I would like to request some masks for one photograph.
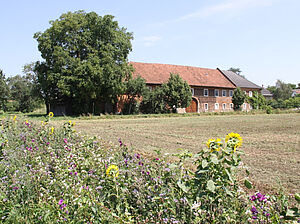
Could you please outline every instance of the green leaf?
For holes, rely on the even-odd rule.
[[[225,171],[229,179],[232,183],[234,182],[229,171],[227,170],[229,169],[225,169]]]
[[[297,193],[295,193],[295,199],[299,204],[300,202],[300,195]]]
[[[212,192],[214,193],[215,191],[215,185],[214,181],[210,180],[207,182],[207,189]]]
[[[180,180],[178,180],[177,184],[181,190],[185,192],[186,194],[188,192],[189,188]]]
[[[294,208],[293,210],[291,209],[287,209],[286,216],[288,217],[292,217],[296,216],[297,210],[296,212]]]
[[[252,183],[247,179],[245,179],[244,184],[248,189],[252,189]]]
[[[206,159],[203,159],[202,162],[202,168],[204,168],[208,166],[208,163]]]
[[[219,162],[219,161],[216,155],[212,155],[211,161],[215,164],[218,164]]]

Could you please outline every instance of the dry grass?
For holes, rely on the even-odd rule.
[[[292,193],[299,191],[300,185],[300,114],[275,114],[271,115],[261,114],[259,115],[238,115],[187,117],[161,118],[126,119],[102,120],[77,120],[76,129],[90,135],[95,135],[107,140],[117,143],[119,137],[124,142],[135,150],[145,153],[153,153],[155,149],[161,149],[163,153],[170,152],[177,152],[178,148],[188,149],[193,152],[196,152],[204,147],[208,138],[215,137],[219,137],[224,138],[228,132],[234,132],[240,133],[244,140],[243,149],[245,153],[243,157],[245,163],[250,169],[252,179],[260,190],[265,190],[275,189],[279,182]]]

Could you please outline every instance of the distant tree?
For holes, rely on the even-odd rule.
[[[187,82],[182,79],[178,74],[175,74],[171,73],[167,83],[163,84],[162,87],[163,91],[165,94],[165,99],[166,103],[172,111],[172,112],[176,112],[177,107],[178,108],[184,108],[188,107],[192,99],[192,94],[191,89]]]
[[[273,91],[273,96],[275,100],[279,100],[279,99],[284,101],[285,100],[290,98],[292,94],[292,87],[288,84],[285,83],[280,80],[277,80],[276,84],[276,88],[274,92]]]
[[[132,69],[128,64],[128,55],[132,48],[131,41],[133,38],[131,33],[127,32],[125,28],[120,28],[118,24],[111,15],[99,16],[94,12],[87,13],[83,11],[78,11],[74,13],[70,12],[61,15],[59,19],[49,22],[52,26],[42,33],[41,32],[35,33],[34,37],[38,42],[38,48],[45,61],[36,63],[35,69],[46,105],[53,102],[63,99],[71,99],[75,112],[80,113],[84,113],[92,111],[91,106],[95,101],[116,104],[118,95],[125,93],[125,85],[124,81],[130,78]]]
[[[15,108],[13,108],[17,111],[24,112],[31,112],[36,108],[40,106],[40,101],[34,90],[34,84],[31,76],[23,76],[18,75],[8,78],[8,83],[10,90],[11,94],[11,98],[10,98],[15,104]]]
[[[234,68],[232,67],[227,70],[230,71],[231,71],[237,74],[238,75],[243,76],[241,77],[245,78],[245,76],[241,74],[243,72],[239,69],[241,68]]]
[[[140,100],[141,96],[145,94],[148,89],[147,90],[145,79],[144,80],[141,76],[136,77],[136,78],[128,80],[128,81],[126,84],[126,89],[125,93],[128,97],[128,101],[125,105],[125,108],[123,109],[123,113],[127,114],[131,114],[133,111],[133,107],[136,107],[139,100]]]
[[[242,104],[244,103],[246,98],[246,94],[238,87],[238,88],[234,90],[233,96],[232,98],[232,102],[234,105],[234,110],[238,110],[240,109]]]
[[[300,84],[299,82],[297,88],[299,89],[300,88]]]
[[[0,110],[6,110],[6,104],[10,94],[8,84],[7,86],[7,81],[4,74],[2,70],[0,68]]]

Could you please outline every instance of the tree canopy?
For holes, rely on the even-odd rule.
[[[241,106],[244,102],[246,98],[246,95],[239,87],[235,89],[233,95],[232,100],[233,105],[234,103],[234,110],[239,110]]]
[[[0,94],[0,110],[5,110],[5,106],[9,96],[9,89],[7,83],[7,81],[4,74],[2,70],[0,68],[0,91],[1,89]]]
[[[44,61],[36,63],[35,69],[41,89],[42,94],[47,104],[61,100],[65,101],[67,100],[71,101],[75,111],[79,113],[87,112],[91,109],[90,105],[96,101],[101,101],[107,103],[116,103],[117,96],[123,93],[125,89],[124,81],[130,78],[132,69],[128,64],[128,55],[132,48],[131,41],[133,38],[132,34],[122,27],[120,28],[117,22],[112,15],[99,16],[94,12],[87,13],[83,11],[78,11],[73,13],[69,12],[61,15],[60,18],[54,21],[50,21],[51,27],[43,32],[38,32],[34,34],[34,38],[38,41],[38,48]]]

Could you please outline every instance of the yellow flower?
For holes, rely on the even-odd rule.
[[[28,124],[29,123],[27,119],[25,122],[25,124]]]
[[[48,114],[49,118],[51,118],[55,115],[53,114],[55,113],[51,112]]]
[[[242,144],[243,140],[239,134],[237,133],[232,133],[234,132],[227,134],[226,139],[225,137],[225,142],[230,146],[234,148],[234,152],[236,149],[236,148],[240,147]]]
[[[52,135],[54,132],[54,127],[51,127],[51,130],[49,134]]]
[[[212,138],[213,139],[209,139],[207,142],[207,144],[206,142],[208,148],[212,150],[210,152],[216,151],[220,151],[221,149],[222,144],[222,140],[219,138],[216,139]]]
[[[74,126],[75,126],[75,120],[73,123],[70,119],[69,121],[69,125]]]
[[[109,177],[118,177],[119,173],[119,169],[118,166],[114,165],[110,165],[107,169],[106,171],[106,175]],[[112,175],[111,173],[112,170]]]
[[[13,119],[13,121],[15,121],[17,117],[16,114]]]

